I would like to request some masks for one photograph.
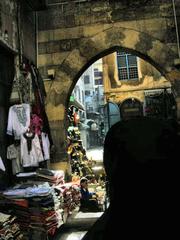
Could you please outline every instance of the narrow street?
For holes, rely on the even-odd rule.
[[[97,146],[99,147],[95,147],[87,150],[86,153],[89,160],[91,159],[97,161],[95,162],[99,163],[103,162],[103,146]]]
[[[90,212],[82,213],[84,212],[78,212],[78,211],[71,214],[73,215],[69,217],[67,221],[58,231],[54,240],[81,240],[82,238],[91,227],[103,213],[104,212],[98,212],[94,213]]]
[[[54,240],[81,240],[86,233],[91,227],[98,219],[103,213],[104,212],[80,212],[76,209],[72,214],[72,215],[68,217],[67,221],[58,231]],[[103,159],[103,147],[96,147],[88,150],[86,151],[88,159],[96,161],[95,167],[95,171],[97,171],[99,167],[103,166],[102,165]]]

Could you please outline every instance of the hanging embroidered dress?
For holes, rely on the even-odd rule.
[[[9,135],[14,135],[14,139],[20,139],[21,135],[27,130],[30,124],[30,105],[28,104],[22,103],[24,104],[17,104],[10,107],[9,110],[8,118],[7,133]]]
[[[35,167],[39,166],[39,163],[45,160],[43,156],[42,151],[40,144],[39,138],[38,138],[37,134],[30,136],[26,135],[26,133],[25,133],[21,135],[21,155],[22,163],[23,167]]]

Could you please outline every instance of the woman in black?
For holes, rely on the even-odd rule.
[[[172,122],[164,120],[139,117],[139,118],[122,121],[115,124],[109,131],[106,136],[104,147],[104,163],[107,176],[109,183],[110,206],[83,238],[83,240],[109,240],[116,236],[115,239],[154,239],[158,238],[161,239],[165,237],[170,239],[177,238],[174,236],[179,235],[177,220],[176,220],[179,215],[179,195],[177,190],[179,185],[179,161],[178,159],[180,142],[177,129]]]

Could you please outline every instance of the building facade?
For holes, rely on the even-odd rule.
[[[116,52],[103,58],[103,65],[104,69],[103,73],[105,96],[106,102],[110,101],[118,104],[121,117],[122,119],[124,115],[128,115],[138,114],[136,111],[140,111],[139,114],[141,115],[148,115],[162,117],[165,113],[162,105],[162,109],[158,109],[158,95],[160,100],[160,95],[162,95],[163,100],[167,90],[170,98],[174,96],[174,101],[170,107],[176,110],[175,95],[173,91],[171,83],[163,76],[153,66],[146,62],[142,59],[128,53],[120,52]]]

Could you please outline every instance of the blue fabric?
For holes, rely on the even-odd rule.
[[[92,198],[92,193],[91,193],[87,190],[82,188],[80,189],[81,195],[83,200],[88,200]]]

